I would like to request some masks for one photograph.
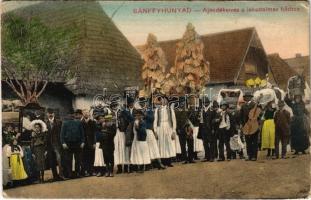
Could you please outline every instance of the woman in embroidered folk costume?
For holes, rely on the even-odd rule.
[[[138,167],[138,172],[144,172],[144,168],[146,164],[147,165],[151,163],[150,155],[147,141],[146,140],[147,135],[146,128],[146,124],[143,118],[144,116],[143,112],[141,109],[139,109],[134,110],[134,115],[135,119],[133,129],[134,137],[131,150],[131,164],[139,166]]]
[[[129,163],[129,156],[126,156],[126,149],[125,151],[126,145],[126,138],[125,134],[127,127],[129,124],[128,118],[125,111],[124,110],[120,108],[119,103],[115,102],[112,102],[110,106],[111,106],[113,116],[114,116],[116,123],[116,135],[114,138],[114,142],[115,148],[114,153],[115,165],[117,165],[117,174],[122,173],[123,169],[123,165],[127,165],[124,168],[126,168]]]
[[[292,121],[290,126],[291,128],[291,148],[296,151],[295,152],[296,155],[300,152],[304,154],[307,153],[304,151],[308,148],[310,144],[309,139],[310,129],[309,118],[308,120],[309,113],[306,108],[304,103],[302,100],[302,96],[297,94],[296,96],[295,94],[293,99],[289,99],[287,96],[285,99],[286,103],[291,107],[294,115],[293,116]]]
[[[101,130],[102,122],[104,122],[104,116],[108,114],[108,110],[106,109],[99,110],[95,108],[95,110],[94,108],[95,114],[92,116],[95,118],[96,122],[97,129],[96,132],[96,144],[95,151],[94,168],[97,178],[103,176],[105,169],[105,165],[106,167],[104,160],[103,150],[100,146],[100,142],[102,141],[102,135],[100,131]]]
[[[264,122],[263,123],[261,139],[261,149],[266,150],[268,150],[267,155],[267,159],[272,158],[273,154],[274,156],[275,142],[275,130],[274,115],[276,110],[275,107],[276,107],[274,102],[272,101],[267,104],[263,115],[262,118]]]
[[[140,97],[139,99],[139,103],[143,110],[145,125],[146,123],[146,139],[148,146],[150,158],[153,162],[155,167],[159,169],[164,169],[166,168],[162,165],[160,157],[159,149],[156,137],[153,131],[154,113],[152,109],[152,101],[148,103],[151,105],[148,109],[147,104],[148,102],[146,98],[144,97]]]
[[[23,155],[23,151],[21,147],[21,146],[18,145],[16,137],[15,139],[14,137],[10,145],[8,146],[7,147],[6,151],[8,159],[9,159],[9,165],[11,169],[11,177],[13,181],[18,181],[26,179],[28,177],[25,171],[22,159]]]
[[[33,120],[31,123],[32,131],[33,129],[32,135],[31,148],[35,162],[37,171],[37,174],[41,183],[44,182],[45,159],[47,154],[47,133],[46,135],[47,128],[46,124],[41,120]]]
[[[286,148],[289,140],[290,134],[290,123],[291,119],[290,112],[285,109],[285,102],[283,101],[279,101],[278,103],[278,107],[279,107],[274,116],[275,126],[276,127],[275,134],[275,150],[276,158],[279,158],[279,145],[280,141],[282,145],[282,150],[281,155],[282,159],[285,159],[286,157]]]
[[[176,119],[174,109],[168,105],[168,98],[166,97],[162,97],[162,102],[161,100],[162,105],[158,108],[155,109],[155,117],[153,125],[155,133],[156,136],[157,134],[158,139],[158,143],[160,155],[163,164],[169,167],[174,167],[171,163],[171,158],[175,157],[176,155],[175,149],[174,149],[172,140],[175,140],[176,130]]]

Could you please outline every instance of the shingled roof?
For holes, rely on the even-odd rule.
[[[233,83],[235,82],[242,64],[252,40],[253,36],[256,31],[255,28],[251,27],[252,28],[248,28],[224,32],[202,35],[201,34],[201,38],[204,44],[204,56],[206,60],[210,62],[210,83]],[[176,45],[179,39],[176,40],[162,41],[159,44],[165,53],[170,67],[174,65],[176,54]],[[141,50],[142,46],[137,46],[137,50]]]
[[[75,65],[71,67],[72,71],[76,72],[77,76],[67,84],[68,88],[76,95],[92,95],[102,91],[104,87],[113,92],[116,91],[115,82],[121,88],[128,86],[140,86],[141,82],[140,73],[142,62],[141,57],[137,51],[115,25],[111,19],[107,15],[100,4],[94,1],[85,2],[79,1],[69,1],[67,2],[44,2],[18,9],[13,11],[17,14],[27,16],[38,16],[45,23],[50,26],[56,27],[71,26],[77,26],[79,30],[78,44],[77,48],[78,54]]]
[[[268,55],[268,59],[271,71],[275,80],[277,84],[281,89],[286,90],[287,88],[287,83],[289,78],[298,74],[278,55],[280,54],[274,53],[276,54],[272,54]]]

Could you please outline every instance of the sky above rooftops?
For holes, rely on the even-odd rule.
[[[249,27],[255,27],[267,53],[279,53],[282,58],[294,57],[297,52],[303,55],[309,55],[309,5],[305,2],[234,2],[229,2],[124,2],[100,2],[104,10],[110,16],[119,6],[120,8],[114,16],[113,20],[118,27],[133,45],[140,45],[145,43],[148,33],[152,33],[156,35],[159,41],[181,38],[185,30],[186,25],[189,21],[195,26],[196,30],[199,34],[204,34],[227,31]],[[147,14],[141,12],[146,11],[146,8],[150,10],[154,8],[159,9],[168,8],[191,8],[191,13],[166,13],[156,10],[153,14],[152,11]],[[218,9],[216,8],[239,9],[241,12],[202,12],[211,9]],[[255,9],[278,9],[278,11],[247,12],[248,8]],[[281,10],[281,6],[283,8],[287,7],[287,11]],[[298,9],[298,11],[290,11],[288,10]]]
[[[309,6],[306,2],[300,1],[292,2],[288,1],[244,2],[178,2],[146,2],[102,1],[100,4],[109,17],[117,10],[112,19],[116,25],[134,46],[144,44],[146,40],[148,33],[152,33],[156,35],[159,41],[181,38],[185,30],[186,24],[190,22],[195,26],[197,32],[201,35],[250,27],[255,27],[262,42],[267,54],[274,53],[279,53],[281,57],[286,58],[294,57],[297,52],[303,55],[309,55]],[[39,2],[17,2],[12,1],[5,2],[3,7],[5,11],[10,10]],[[167,13],[170,11],[178,9],[177,13]],[[229,12],[224,12],[224,9],[229,9]],[[251,12],[247,9],[254,9]],[[206,12],[211,9],[213,12]]]

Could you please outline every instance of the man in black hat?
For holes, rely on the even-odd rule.
[[[89,176],[93,174],[93,167],[95,155],[96,134],[97,129],[96,122],[92,119],[90,118],[90,114],[88,110],[83,110],[82,112],[82,116],[81,121],[84,131],[85,141],[85,145],[83,149],[82,156],[82,171],[81,175],[85,176]]]
[[[221,111],[219,115],[219,119],[218,138],[219,142],[218,146],[219,152],[219,157],[218,161],[223,161],[225,160],[224,151],[224,146],[226,147],[226,151],[227,161],[230,161],[231,159],[231,155],[230,140],[231,134],[230,130],[231,126],[232,126],[228,109],[228,104],[226,101],[222,101],[220,105],[221,109]]]
[[[125,120],[125,128],[126,126],[125,135],[125,151],[124,168],[124,172],[126,173],[130,173],[133,171],[133,167],[134,166],[130,165],[130,159],[132,143],[134,135],[133,133],[134,113],[134,99],[130,97],[127,97],[126,100],[126,104],[125,108],[122,112],[123,117]]]
[[[76,177],[80,177],[81,169],[81,153],[85,143],[85,140],[83,126],[81,122],[81,111],[77,110],[70,116],[69,120],[64,121],[63,125],[62,125],[60,137],[62,146],[64,150],[66,157],[66,161],[68,169],[68,174],[69,178],[73,178],[72,167],[72,160],[74,155],[75,161],[75,169]]]
[[[250,110],[252,110],[256,104],[254,100],[253,101],[253,96],[251,92],[246,92],[243,96],[244,102],[245,102],[242,106],[240,110],[240,119],[241,127],[245,127],[244,126],[247,122],[249,118],[249,114]],[[255,161],[257,160],[258,144],[258,139],[259,129],[257,132],[251,135],[245,135],[245,139],[246,143],[247,151],[248,158],[244,159],[247,161],[250,160]]]
[[[200,111],[200,115],[199,120],[200,120],[199,129],[199,135],[202,137],[205,154],[205,158],[202,162],[207,162],[208,161],[213,162],[215,158],[215,150],[213,146],[214,144],[215,137],[213,137],[213,120],[215,117],[216,113],[217,112],[213,110],[213,106],[210,103],[209,99],[206,96],[204,100],[202,103],[202,107]]]
[[[188,125],[188,120],[190,113],[187,108],[186,105],[186,101],[185,97],[180,97],[179,100],[179,104],[175,112],[176,118],[176,131],[179,137],[179,139],[181,150],[181,161],[189,162],[187,161],[192,160],[191,157],[193,157],[193,145],[192,143],[192,148],[187,148],[186,147],[187,143],[187,139],[186,128]],[[188,141],[189,145],[190,143],[189,142],[191,141]],[[193,139],[192,142],[193,143]]]
[[[47,149],[50,166],[52,170],[53,178],[54,181],[60,180],[64,179],[63,175],[62,160],[62,147],[60,139],[60,135],[62,124],[63,123],[59,120],[55,119],[55,113],[53,109],[49,108],[47,110],[47,118],[46,122],[48,131],[47,134]],[[57,169],[56,164],[58,165],[59,169],[59,173],[57,173]],[[54,155],[56,159],[56,163],[54,157]]]

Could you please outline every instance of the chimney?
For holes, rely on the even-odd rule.
[[[301,53],[296,53],[296,56],[294,57],[298,58],[302,57]]]

